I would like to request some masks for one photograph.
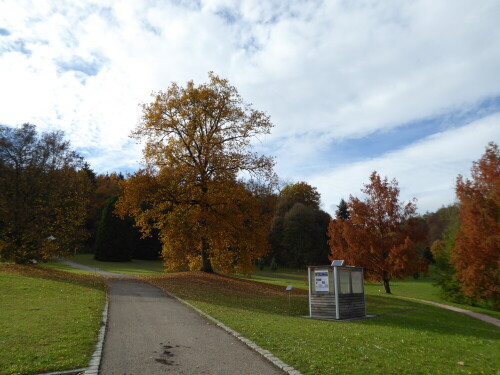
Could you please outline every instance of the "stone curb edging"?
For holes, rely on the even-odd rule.
[[[178,297],[171,293],[162,290],[163,292],[187,306],[196,312],[212,322],[216,325],[235,337],[242,342],[281,369],[286,373],[290,375],[302,375],[302,373],[285,363],[275,356],[270,352],[262,348],[256,344],[252,341],[246,338],[236,331],[228,327],[221,322],[194,306],[188,302]],[[96,375],[93,372],[92,375]]]
[[[63,371],[52,372],[40,374],[37,375],[70,375],[78,373],[84,373],[87,368],[80,368],[82,369],[67,370]]]
[[[85,369],[84,375],[98,375],[99,368],[102,355],[103,346],[105,334],[107,326],[108,312],[108,306],[109,304],[108,297],[106,294],[106,301],[104,309],[102,315],[102,320],[101,327],[98,334],[98,341],[94,352],[89,363],[89,367]]]

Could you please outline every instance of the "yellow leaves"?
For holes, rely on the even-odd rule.
[[[202,253],[207,255],[219,270],[248,269],[255,259],[264,255],[267,250],[266,238],[269,218],[263,211],[260,203],[247,186],[237,180],[239,173],[243,172],[262,177],[265,181],[274,178],[272,158],[259,156],[247,150],[251,138],[260,133],[268,133],[272,125],[267,115],[251,108],[250,104],[245,104],[235,88],[210,71],[208,83],[197,86],[190,80],[184,88],[174,83],[166,91],[153,94],[153,102],[143,105],[143,117],[133,136],[146,143],[143,151],[146,169],[137,173],[126,181],[116,210],[122,215],[133,215],[137,223],[146,233],[152,225],[159,229],[163,245],[163,256],[168,269],[188,267],[192,269],[200,266]]]

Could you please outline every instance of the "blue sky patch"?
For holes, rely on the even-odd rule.
[[[17,40],[12,42],[8,42],[2,46],[1,44],[0,47],[0,56],[1,56],[6,53],[11,52],[17,52],[31,57],[32,51],[26,47],[26,45],[25,41],[21,40]]]
[[[215,12],[216,15],[222,18],[225,22],[229,24],[234,24],[236,23],[240,20],[240,16],[229,8],[225,7]]]
[[[60,72],[66,72],[73,71],[82,73],[88,76],[96,76],[100,70],[102,65],[100,62],[87,61],[80,57],[74,57],[68,61],[61,60],[56,62]]]
[[[500,96],[489,98],[480,102],[473,106],[451,112],[446,113],[436,117],[412,122],[387,131],[378,131],[362,138],[356,139],[347,139],[337,142],[332,142],[325,154],[324,161],[330,166],[336,166],[368,159],[374,158],[395,150],[402,149],[418,141],[426,138],[434,134],[439,133],[454,128],[459,128],[494,113],[500,112]]]
[[[1,28],[0,29],[0,36],[9,36],[11,34],[7,29]]]

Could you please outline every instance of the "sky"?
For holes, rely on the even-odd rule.
[[[207,82],[209,70],[230,81],[245,101],[269,115],[274,126],[271,134],[253,141],[254,150],[276,158],[275,170],[282,180],[290,182],[306,181],[320,191],[323,209],[333,215],[341,198],[362,197],[361,190],[373,171],[399,182],[401,201],[417,198],[418,212],[434,211],[455,201],[455,182],[458,174],[469,176],[472,162],[480,158],[489,142],[500,143],[500,1],[425,0],[405,1],[328,1],[130,0],[126,1],[0,0],[0,124],[16,127],[29,121],[41,131],[63,130],[73,146],[91,165],[96,172],[133,172],[141,166],[141,146],[128,136],[141,120],[140,104],[152,102],[151,93],[167,89],[173,81],[183,86],[192,79],[196,85]]]

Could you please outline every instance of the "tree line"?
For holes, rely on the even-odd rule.
[[[272,158],[255,152],[252,145],[262,135],[269,134],[273,125],[267,115],[243,101],[236,88],[214,74],[209,72],[209,82],[197,86],[191,81],[183,87],[174,83],[165,91],[154,93],[151,102],[144,104],[141,120],[132,136],[143,143],[143,168],[131,175],[96,175],[82,157],[72,150],[61,132],[37,133],[33,125],[26,124],[18,129],[0,126],[0,255],[2,259],[21,263],[37,259],[41,260],[83,247],[94,251],[98,260],[128,260],[134,257],[154,257],[160,254],[168,270],[201,270],[205,272],[249,272],[257,263],[293,267],[328,263],[333,259],[345,259],[348,264],[366,267],[368,278],[381,281],[389,294],[391,280],[425,272],[429,262],[434,262],[449,282],[468,298],[498,301],[499,148],[492,142],[481,160],[473,164],[472,181],[459,176],[457,180],[458,205],[421,216],[417,214],[416,201],[400,202],[398,182],[381,177],[375,170],[362,190],[363,198],[352,197],[340,201],[334,217],[320,209],[321,198],[316,188],[303,181],[280,186]]]
[[[80,155],[72,149],[61,131],[39,133],[33,124],[25,124],[18,128],[11,128],[0,124],[0,260],[12,261],[21,264],[36,261],[46,261],[52,257],[82,251],[95,252],[98,260],[128,260],[132,257],[140,259],[158,259],[161,248],[161,244],[157,238],[142,239],[140,231],[134,224],[131,218],[122,219],[109,223],[109,206],[118,196],[123,175],[115,173],[103,175],[96,175]],[[102,246],[103,238],[112,232],[117,239],[113,246]]]

